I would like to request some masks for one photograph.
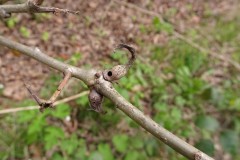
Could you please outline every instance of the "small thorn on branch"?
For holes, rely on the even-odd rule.
[[[40,107],[39,111],[40,110],[41,112],[45,111],[43,110],[47,108],[51,108],[53,107],[53,103],[55,102],[57,98],[60,94],[64,87],[67,83],[71,77],[71,71],[70,73],[69,71],[65,73],[64,78],[60,83],[57,89],[49,100],[45,100],[40,98],[33,92],[29,84],[24,83],[27,89],[31,95],[38,104]]]

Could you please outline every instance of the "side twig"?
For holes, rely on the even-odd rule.
[[[37,1],[37,2],[30,0],[28,0],[28,1],[22,4],[18,4],[0,5],[0,10],[4,10],[7,14],[16,13],[68,13],[77,14],[80,12],[76,11],[72,11],[67,9],[62,9],[54,7],[43,7],[38,5],[42,3]]]
[[[49,100],[45,100],[38,97],[31,89],[29,85],[25,83],[25,85],[27,89],[31,95],[33,97],[40,107],[40,111],[43,112],[44,110],[45,109],[51,107],[49,108],[53,107],[53,103],[54,103],[61,92],[71,77],[71,73],[70,71],[66,71],[66,73],[65,73],[63,81],[61,82],[57,89]]]
[[[13,113],[19,112],[21,111],[34,110],[39,109],[39,106],[29,106],[27,107],[13,108],[0,110],[0,115],[4,114]],[[78,94],[62,99],[53,103],[53,107],[54,106],[64,103],[71,101],[86,95],[90,92],[89,91],[86,91],[82,92]]]

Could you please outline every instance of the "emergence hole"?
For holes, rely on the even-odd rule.
[[[112,76],[112,72],[110,71],[106,74],[108,74],[108,76]]]

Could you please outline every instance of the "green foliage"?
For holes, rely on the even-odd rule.
[[[121,152],[122,153],[126,152],[127,151],[128,143],[128,139],[127,135],[115,135],[112,140],[113,144],[117,151]]]
[[[79,52],[75,52],[71,57],[69,60],[69,63],[72,65],[78,65],[76,64],[80,61],[78,60],[81,60],[82,54]]]
[[[17,18],[13,16],[13,17],[8,18],[6,22],[7,26],[12,29],[14,28],[18,21],[18,19]]]
[[[203,115],[199,116],[198,116],[195,122],[198,127],[202,129],[205,129],[211,132],[215,132],[219,127],[219,125],[218,121],[214,118],[209,116]]]
[[[153,22],[152,21],[155,30],[158,32],[162,32],[161,31],[171,34],[172,33],[174,29],[172,25],[169,23],[161,21],[158,17],[154,17]]]
[[[57,105],[55,110],[52,112],[51,113],[53,117],[60,118],[65,118],[70,115],[70,110],[71,112],[70,106],[67,104],[63,104],[65,103]]]
[[[61,142],[61,148],[69,155],[74,155],[76,152],[79,146],[79,141],[77,136],[75,135],[77,134],[72,134],[69,138],[65,139],[64,138]],[[69,145],[70,144],[72,145]]]
[[[239,135],[237,132],[231,130],[227,130],[223,132],[222,132],[220,137],[220,141],[224,150],[233,154],[237,154],[238,151],[239,153],[240,142],[239,144],[240,140]]]
[[[52,17],[52,15],[47,13],[37,13],[39,14],[35,14],[34,17],[35,18],[37,22],[42,22],[43,21],[50,20]]]
[[[46,31],[42,33],[41,39],[44,41],[48,41],[49,37],[49,32],[46,32]]]
[[[216,33],[215,35],[217,40],[221,42],[229,42],[235,39],[238,34],[237,35],[238,31],[238,30],[240,26],[240,24],[233,21],[227,22],[218,21],[215,32]]]
[[[140,154],[136,151],[129,151],[125,157],[124,160],[137,160],[141,159],[140,156]]]
[[[49,127],[45,129],[45,134],[44,138],[45,150],[49,150],[55,146],[56,145],[57,145],[58,140],[62,138],[63,136],[64,138],[64,133],[61,128],[55,127]],[[36,132],[35,134],[37,134]]]
[[[114,157],[111,150],[110,146],[107,144],[99,144],[98,147],[99,154],[100,152],[101,154],[103,158],[103,159],[110,160],[114,160]]]
[[[23,26],[20,27],[20,32],[23,37],[25,38],[29,38],[30,37],[30,33],[31,33],[29,29]]]
[[[208,139],[201,139],[200,141],[196,143],[196,146],[197,148],[210,156],[213,156],[214,154],[214,145],[212,141]]]

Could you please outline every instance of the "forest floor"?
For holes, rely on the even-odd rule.
[[[148,1],[140,0],[119,1],[115,0],[69,1],[58,0],[60,1],[45,1],[43,6],[52,6],[80,11],[80,15],[64,14],[16,14],[0,23],[0,34],[8,38],[33,47],[37,47],[46,54],[65,62],[81,67],[91,68],[89,67],[104,68],[123,61],[118,59],[112,55],[115,46],[122,42],[136,47],[138,60],[131,73],[136,75],[140,82],[135,82],[131,75],[116,87],[127,89],[120,92],[132,102],[143,105],[142,110],[170,130],[184,137],[190,144],[199,144],[200,148],[208,145],[209,154],[218,159],[234,159],[239,152],[238,143],[225,144],[230,135],[236,138],[231,141],[239,140],[240,128],[240,119],[230,118],[234,111],[238,118],[240,109],[239,88],[240,79],[238,66],[240,61],[240,37],[239,30],[240,24],[239,13],[240,5],[238,0],[230,0],[194,1],[190,0],[172,1],[156,0]],[[61,75],[48,67],[16,51],[0,46],[0,108],[4,109],[19,105],[19,102],[29,101],[30,97],[23,83],[27,82],[44,97],[50,96],[56,87]],[[163,105],[171,106],[168,113],[173,116],[182,116],[175,121],[185,121],[177,124],[182,131],[176,131],[172,125],[161,121],[161,117],[155,113],[164,111],[158,108],[153,109],[149,106]],[[127,154],[117,147],[117,142],[113,139],[111,144],[106,136],[114,126],[110,125],[109,129],[101,135],[100,139],[116,147],[113,156],[119,158],[127,158]],[[84,90],[86,86],[79,86],[78,81],[72,80],[62,97],[66,97]],[[41,151],[37,153],[31,150],[40,150],[37,143],[29,147],[32,153],[26,156],[31,157],[45,156],[47,158],[54,153],[47,151]],[[194,133],[201,132],[201,136],[188,138],[183,126],[188,122],[193,126]],[[124,121],[117,119],[116,123],[122,132],[131,135],[131,129],[136,130],[132,124],[128,124],[130,134],[125,132],[123,125],[130,120]],[[166,149],[159,154],[167,159],[171,156],[176,159],[180,158]],[[160,155],[156,153],[145,153],[152,160]],[[139,95],[140,102],[136,102],[135,93],[144,91],[145,95]],[[78,128],[84,127],[90,133],[96,133],[87,126],[81,123]],[[106,146],[98,144],[98,150],[104,158],[101,148]],[[5,158],[14,159],[11,151]],[[206,131],[199,131],[196,127],[205,127]],[[70,153],[60,153],[66,157],[71,158]],[[83,117],[80,122],[86,122],[89,118]],[[94,137],[86,140],[95,143]],[[164,103],[154,103],[160,98]],[[152,74],[156,77],[147,76],[142,74]],[[87,146],[90,153],[94,148]],[[173,106],[181,108],[177,112]],[[168,116],[165,121],[172,121]],[[79,102],[75,102],[79,105],[86,105]],[[26,155],[19,150],[21,156]],[[188,107],[195,104],[196,108]],[[84,138],[88,133],[82,133]],[[144,148],[144,146],[135,149],[138,150]],[[214,133],[215,128],[219,131]],[[125,137],[120,135],[120,139]],[[52,152],[58,150],[54,148]],[[229,107],[233,109],[229,111]]]

